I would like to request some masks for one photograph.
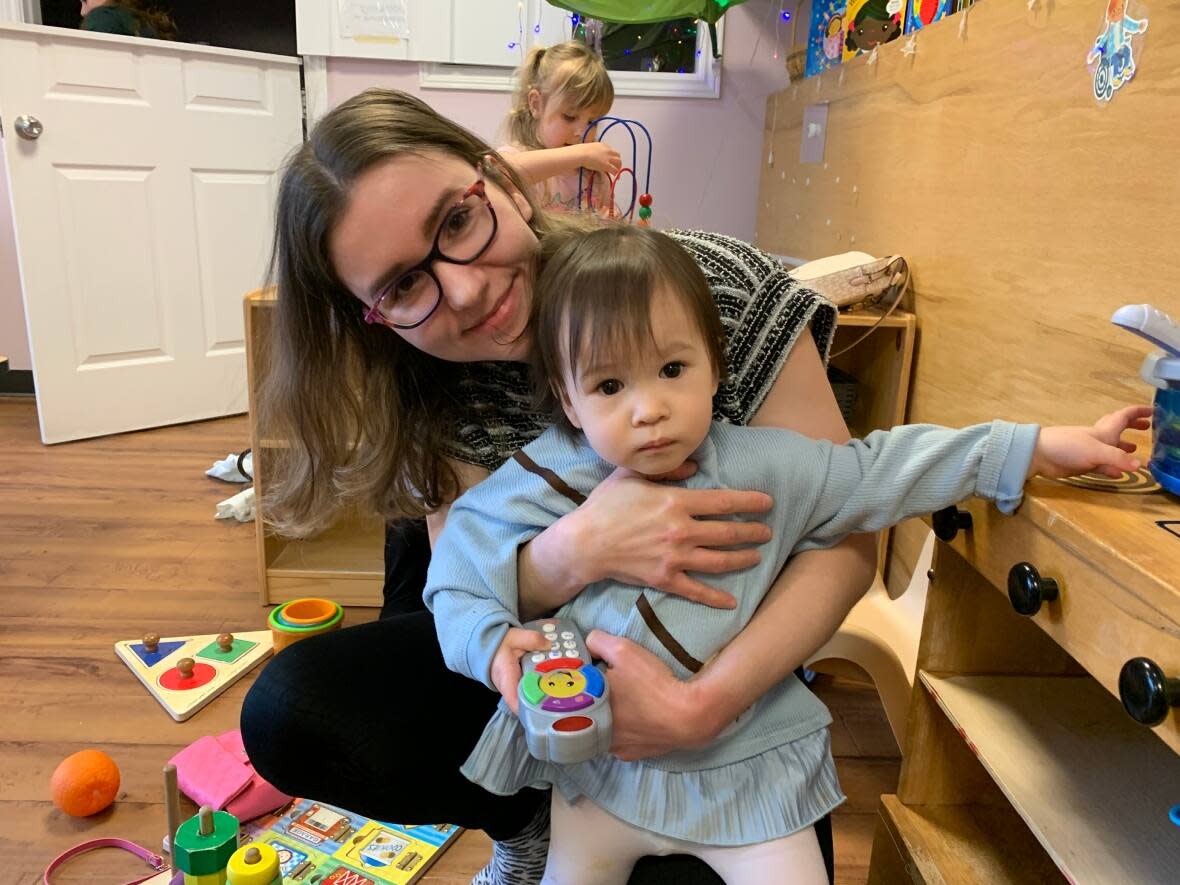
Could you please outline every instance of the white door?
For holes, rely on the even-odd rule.
[[[298,59],[29,25],[0,25],[0,110],[42,439],[50,443],[243,412],[247,405],[242,296],[262,283],[271,239],[277,168],[303,136]]]

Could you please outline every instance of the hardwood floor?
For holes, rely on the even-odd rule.
[[[160,768],[174,752],[199,737],[235,728],[241,700],[252,677],[246,677],[185,723],[174,723],[113,653],[113,642],[155,631],[165,635],[265,629],[265,610],[258,605],[253,525],[213,519],[215,505],[238,488],[204,476],[211,462],[248,446],[247,419],[243,416],[48,447],[40,443],[33,399],[0,397],[0,590],[6,606],[0,632],[0,883],[33,885],[53,856],[81,841],[102,837],[123,837],[157,850],[165,828]],[[848,802],[834,815],[838,883],[865,883],[878,795],[895,790],[900,758],[877,698],[870,686],[820,676],[816,690],[833,711],[833,747]],[[48,778],[59,761],[76,750],[93,746],[107,751],[123,773],[118,802],[95,817],[77,821],[58,812],[48,798]],[[54,877],[55,885],[120,883],[146,874],[143,865],[125,852],[102,851],[79,858]],[[489,847],[482,833],[468,832],[423,879],[434,885],[464,885],[485,861]],[[375,618],[375,609],[349,609],[351,624]],[[195,810],[185,799],[183,813]]]

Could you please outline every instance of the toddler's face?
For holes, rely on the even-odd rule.
[[[544,148],[557,148],[582,143],[583,135],[590,122],[604,115],[606,110],[599,108],[576,108],[573,101],[560,95],[543,97],[535,89],[530,95],[530,109],[537,124],[537,134]],[[586,141],[594,141],[597,133],[593,131],[586,136]]]
[[[703,442],[712,421],[712,400],[719,383],[704,340],[686,308],[673,296],[660,291],[653,300],[651,318],[652,339],[637,353],[626,354],[624,359],[608,359],[590,354],[580,357],[577,378],[566,371],[563,407],[571,423],[583,431],[595,452],[609,463],[652,477],[680,467]]]

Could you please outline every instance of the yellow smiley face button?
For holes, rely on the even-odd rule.
[[[586,677],[579,670],[557,669],[541,675],[540,680],[540,688],[545,695],[555,698],[571,698],[585,690],[587,683]]]

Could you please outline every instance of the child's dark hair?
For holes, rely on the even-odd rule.
[[[590,355],[616,356],[639,349],[652,339],[651,306],[657,293],[668,293],[682,304],[702,335],[718,378],[724,378],[726,337],[714,298],[699,266],[681,246],[667,235],[645,228],[617,223],[587,232],[575,231],[550,235],[541,242],[531,313],[533,379],[540,409],[552,412],[560,426],[569,428],[561,404],[567,357],[571,376]]]

